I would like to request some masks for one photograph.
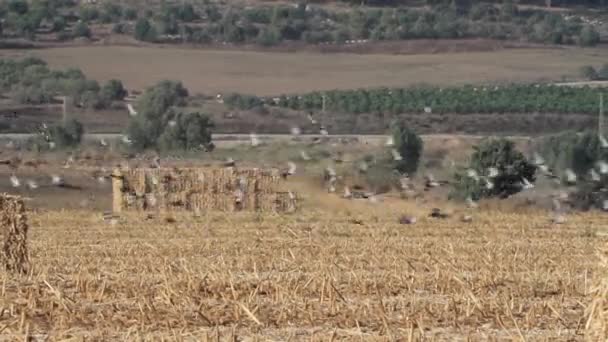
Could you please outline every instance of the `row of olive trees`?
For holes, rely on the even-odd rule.
[[[16,101],[25,104],[36,104],[51,103],[56,96],[69,96],[76,105],[98,109],[107,108],[114,100],[121,100],[128,94],[119,80],[110,80],[101,87],[97,81],[87,79],[79,69],[51,70],[44,61],[36,58],[25,58],[20,60],[4,59],[0,61],[0,92],[11,94]]]
[[[115,2],[108,1],[98,4],[79,4],[73,0],[43,1],[10,0],[0,3],[1,35],[34,39],[39,32],[55,32],[61,40],[91,36],[91,24],[114,24],[113,31],[117,33],[132,33],[136,39],[152,42],[163,40],[167,36],[179,36],[181,41],[204,43],[216,42],[251,43],[267,46],[278,44],[284,41],[300,41],[313,44],[330,42],[343,43],[352,40],[397,40],[427,38],[483,38],[524,40],[544,43],[594,45],[598,43],[600,38],[596,30],[579,19],[565,20],[561,15],[543,11],[531,10],[519,11],[510,1],[500,6],[478,3],[464,7],[449,1],[440,1],[430,4],[430,8],[369,8],[361,7],[337,11],[309,5],[303,2],[296,5],[255,5],[241,9],[210,2],[196,4],[185,2],[179,4],[161,3],[160,7],[141,10]]]
[[[206,43],[212,42],[253,43],[264,45],[274,45],[284,41],[301,41],[314,44],[321,43],[342,43],[352,40],[398,40],[428,38],[459,38],[478,37],[498,39],[513,39],[555,44],[596,45],[601,37],[596,30],[579,19],[565,20],[561,15],[543,11],[530,10],[520,11],[511,2],[498,7],[482,3],[476,4],[463,11],[457,6],[439,2],[431,5],[431,9],[411,8],[358,8],[338,12],[301,3],[296,6],[277,5],[273,6],[253,6],[237,11],[230,7],[222,8],[207,3],[201,10],[195,11],[194,17],[200,18],[206,25],[190,25],[177,14],[166,10],[153,17],[140,18],[142,27],[150,27],[153,33],[180,35],[183,41]],[[136,31],[136,36],[143,36]]]
[[[588,87],[562,87],[549,84],[513,84],[493,86],[489,85],[452,87],[420,86],[405,88],[384,88],[328,91],[324,92],[313,92],[300,95],[282,95],[276,98],[267,98],[261,99],[251,95],[231,94],[226,104],[231,107],[241,109],[250,109],[264,104],[297,110],[318,111],[324,108],[329,111],[354,114],[363,113],[421,113],[431,111],[435,113],[456,113],[460,114],[475,113],[565,113],[592,114],[597,111],[598,92]]]
[[[132,117],[126,131],[128,138],[129,148],[139,151],[150,149],[167,151],[180,150],[198,150],[203,149],[209,151],[213,149],[212,136],[213,123],[207,115],[199,113],[187,113],[179,110],[186,102],[188,92],[180,82],[170,81],[162,81],[146,90],[137,104],[137,115]],[[57,148],[72,148],[80,145],[84,131],[84,127],[76,118],[46,128],[38,133],[31,143],[39,149],[48,149],[51,145]]]

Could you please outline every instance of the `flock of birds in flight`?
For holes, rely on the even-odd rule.
[[[565,169],[561,176],[554,173],[540,155],[535,153],[532,161],[542,175],[560,185],[573,186],[577,184],[577,175],[572,169]],[[18,159],[11,160],[0,160],[0,164],[7,165],[14,170],[9,178],[11,186],[18,188],[24,186],[31,190],[37,190],[40,186],[35,179],[28,179],[23,183],[14,172],[23,164],[28,166],[27,162],[23,163]],[[495,167],[489,167],[482,176],[474,169],[466,169],[466,176],[489,190],[494,188],[494,179],[500,175],[499,169]],[[568,192],[560,191],[552,195],[552,222],[561,223],[565,222],[565,211],[562,203],[568,202]],[[343,192],[341,197],[345,199],[366,199],[373,203],[380,201],[379,194],[363,191],[361,187],[352,190],[348,185],[342,184]],[[337,173],[334,167],[328,165],[324,170],[324,179],[328,193],[335,193],[338,185],[342,179]],[[399,187],[403,194],[408,198],[420,196],[412,179],[406,175],[399,175]],[[608,175],[608,163],[604,161],[599,161],[596,166],[589,171],[589,176],[592,182],[600,182],[602,176]],[[427,173],[424,178],[424,192],[449,184],[450,182],[437,180],[431,173]],[[49,174],[46,186],[63,187],[69,187],[62,176],[58,174]],[[105,167],[92,173],[91,177],[100,184],[106,184],[111,177]],[[390,154],[393,161],[402,161],[403,157],[396,148],[392,137],[388,137],[385,146],[390,148]],[[280,170],[280,175],[285,179],[296,174],[297,166],[295,162],[289,160],[286,167]],[[322,138],[313,138],[313,143],[320,143],[323,139],[328,137],[328,131],[323,125],[319,125],[319,133]],[[519,184],[522,190],[531,190],[536,186],[528,179],[522,178]],[[250,133],[250,145],[255,148],[263,144],[256,133]],[[436,218],[445,218],[450,216],[435,207],[429,216]],[[55,144],[46,133],[48,128],[43,124],[41,131],[50,148],[54,148]],[[400,219],[400,223],[407,224],[413,224],[418,220],[412,216],[405,216]],[[478,207],[478,203],[469,196],[465,201],[469,209],[474,209]],[[365,174],[369,168],[369,164],[363,161],[358,164],[358,171]],[[312,159],[306,150],[301,150],[299,154],[302,161],[308,161]],[[62,167],[68,169],[75,163],[74,158],[71,154]],[[230,157],[224,161],[223,166],[228,167],[236,167],[236,161]],[[296,138],[302,133],[299,127],[293,127],[290,132],[292,137]],[[608,141],[600,135],[600,149],[608,149]],[[133,142],[128,136],[121,136],[121,142],[130,146]],[[106,139],[99,139],[99,146],[103,148],[110,147]],[[155,157],[151,166],[160,168],[160,157]],[[608,212],[608,199],[603,201],[602,209]],[[317,121],[309,114],[308,118],[312,125],[318,125]],[[472,219],[471,215],[465,215],[462,220],[469,223]],[[10,140],[5,147],[13,149],[14,143]],[[239,196],[237,188],[235,195],[238,203]],[[333,160],[337,162],[343,162],[337,157]]]

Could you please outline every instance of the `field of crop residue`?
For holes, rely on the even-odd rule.
[[[240,92],[261,95],[269,95],[341,88],[345,89],[386,86],[406,86],[416,84],[454,85],[489,82],[530,82],[542,80],[560,80],[562,76],[579,77],[579,68],[584,65],[601,65],[608,55],[604,49],[561,48],[529,49],[505,49],[487,52],[474,52],[404,55],[301,52],[294,53],[170,48],[164,47],[84,46],[33,50],[2,51],[2,57],[30,55],[41,57],[53,67],[77,67],[82,69],[86,75],[97,80],[120,79],[131,89],[141,89],[164,79],[181,80],[192,93],[214,94],[218,92]]]
[[[452,217],[440,220],[425,216],[431,208],[400,201],[373,204],[326,197],[306,197],[301,212],[285,216],[245,213],[230,214],[214,213],[195,218],[188,214],[166,213],[146,220],[143,215],[128,214],[113,223],[103,221],[99,211],[40,211],[30,214],[30,253],[33,267],[27,277],[1,275],[0,311],[2,340],[23,340],[25,335],[52,340],[291,340],[426,340],[447,341],[470,340],[582,340],[585,326],[584,313],[597,265],[596,248],[607,240],[599,234],[607,222],[600,214],[570,214],[567,224],[552,226],[544,212],[531,210],[519,214],[487,210],[472,213],[474,222],[464,223],[459,219],[463,209],[455,209]],[[405,213],[420,217],[415,225],[398,225],[398,216]]]

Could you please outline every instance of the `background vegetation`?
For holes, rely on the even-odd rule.
[[[600,37],[595,27],[576,16],[569,16],[529,8],[521,9],[509,1],[498,3],[463,1],[427,1],[428,7],[401,7],[406,3],[398,1],[368,1],[370,5],[396,6],[392,8],[372,8],[360,6],[353,8],[336,10],[301,2],[294,5],[272,5],[254,4],[244,8],[207,2],[200,4],[185,2],[178,4],[170,4],[163,2],[160,6],[148,8],[144,11],[118,3],[106,2],[99,4],[78,5],[74,0],[53,1],[49,0],[10,0],[0,5],[0,19],[4,20],[2,35],[6,37],[20,37],[35,39],[42,35],[54,34],[61,40],[92,36],[92,26],[113,24],[113,32],[131,34],[138,40],[149,42],[169,42],[255,44],[270,46],[286,41],[297,41],[311,44],[328,43],[341,43],[365,40],[383,41],[388,40],[427,39],[486,38],[556,44],[576,44],[587,46],[598,44]]]
[[[262,99],[266,104],[297,110],[320,111],[325,101],[325,110],[355,114],[362,113],[422,113],[426,112],[441,113],[583,113],[588,114],[598,112],[599,91],[588,87],[566,87],[547,84],[511,84],[496,86],[487,85],[483,86],[442,87],[421,86],[406,88],[387,88],[344,90],[336,90],[324,92],[315,92],[299,95],[283,95],[279,97]],[[247,109],[260,105],[262,100],[249,95],[238,95],[232,94],[226,103],[234,108]]]
[[[80,69],[51,70],[44,61],[36,58],[25,58],[20,60],[0,59],[0,92],[10,95],[17,102],[23,104],[44,104],[59,100],[57,96],[69,96],[74,105],[98,109],[106,108],[115,100],[121,100],[127,93],[120,81],[112,80],[101,87],[97,81],[87,79]]]

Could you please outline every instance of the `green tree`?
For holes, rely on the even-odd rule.
[[[151,24],[149,20],[145,18],[141,18],[137,20],[135,27],[134,34],[135,39],[142,41],[150,42],[154,42],[157,38],[157,33],[155,28]]]
[[[156,85],[147,89],[138,102],[137,107],[138,114],[132,118],[127,129],[128,136],[134,141],[133,147],[137,149],[155,148],[158,147],[159,139],[168,127],[175,127],[169,123],[175,116],[172,107],[184,104],[185,98],[189,95],[187,91],[180,82],[168,81],[161,81]]]
[[[185,22],[191,22],[197,19],[199,17],[198,16],[195,11],[193,6],[189,3],[185,3],[187,4],[184,4],[178,8],[177,15],[179,19]]]
[[[23,0],[12,0],[8,2],[8,7],[9,11],[13,12],[20,15],[23,15],[27,13],[29,9],[29,6],[27,2]]]
[[[127,92],[123,85],[121,81],[113,79],[107,82],[101,89],[102,96],[110,100],[122,100],[127,94]]]
[[[53,19],[52,28],[53,32],[60,32],[62,31],[66,28],[67,24],[67,23],[64,17],[62,16],[58,16]]]
[[[87,38],[91,36],[91,31],[89,27],[86,23],[81,21],[77,23],[74,27],[74,36],[77,37],[87,37]]]
[[[474,147],[474,152],[471,157],[468,169],[458,171],[455,176],[451,197],[460,199],[471,198],[475,200],[492,197],[506,198],[523,190],[523,186],[527,181],[531,184],[535,182],[536,166],[530,163],[520,151],[516,150],[514,142],[504,139],[490,139]],[[497,174],[492,174],[491,169],[495,170]]]
[[[263,46],[272,46],[276,45],[281,42],[280,41],[280,35],[278,31],[274,28],[265,28],[260,31],[256,40],[257,43]]]
[[[133,8],[130,7],[124,10],[124,18],[127,20],[133,20],[137,19],[137,11]]]
[[[395,161],[395,169],[401,173],[406,173],[410,175],[415,174],[419,166],[420,160],[423,150],[423,142],[419,135],[407,126],[407,122],[404,120],[399,120],[393,124],[392,133],[396,150],[401,155],[401,160]]]
[[[73,147],[77,146],[81,143],[84,132],[84,127],[79,121],[75,119],[71,119],[60,125],[55,125],[50,128],[50,136],[52,141],[59,147]]]
[[[211,129],[214,127],[213,123],[207,115],[199,113],[179,113],[168,120],[169,124],[165,128],[158,140],[158,147],[163,150],[194,150],[203,147],[206,149],[212,148],[212,133]]]
[[[588,25],[583,27],[583,28],[580,32],[578,41],[580,46],[595,46],[600,40],[600,36],[598,32],[592,27]]]

